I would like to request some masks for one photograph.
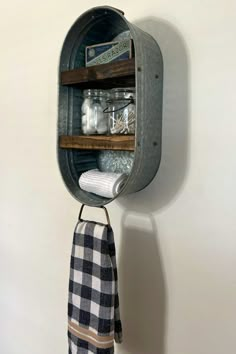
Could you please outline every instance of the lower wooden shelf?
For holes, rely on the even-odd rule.
[[[100,150],[119,150],[134,151],[135,147],[135,135],[111,135],[113,136],[96,135],[86,136],[82,135],[78,136],[73,136],[63,135],[59,137],[59,144],[60,148],[84,149],[91,150],[89,149]]]

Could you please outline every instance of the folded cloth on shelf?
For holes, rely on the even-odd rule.
[[[97,169],[93,169],[86,172],[82,173],[79,179],[79,184],[80,188],[88,192],[90,192],[107,198],[111,198],[115,197],[119,193],[123,186],[125,182],[127,177],[125,174],[121,173],[106,172],[102,172]]]
[[[122,329],[119,312],[118,281],[116,261],[116,255],[113,231],[110,226],[90,221],[79,221],[76,226],[74,233],[70,267],[69,294],[68,307],[68,332],[69,354],[114,354],[114,340],[118,343],[122,343]]]

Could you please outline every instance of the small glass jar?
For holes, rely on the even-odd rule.
[[[135,107],[135,88],[115,88],[110,91],[110,97],[107,102],[108,102],[107,107],[104,112],[108,115],[109,126],[109,130],[110,134],[131,134],[131,135],[135,133],[135,118],[136,114]]]
[[[107,105],[106,102],[109,96],[108,92],[104,90],[89,89],[83,91],[83,102],[81,108],[81,123],[82,133],[86,135],[101,134],[107,134],[108,130],[108,119],[107,115],[103,112]]]

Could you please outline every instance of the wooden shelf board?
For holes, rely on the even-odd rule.
[[[134,135],[120,135],[106,136],[96,135],[86,136],[82,135],[78,136],[71,136],[63,135],[59,137],[59,144],[60,148],[84,149],[88,150],[92,149],[97,150],[119,150],[134,151],[135,147],[135,139]]]
[[[83,88],[93,88],[102,87],[106,88],[115,87],[135,86],[135,58],[104,64],[88,67],[84,67],[72,70],[61,72],[61,85],[69,86],[74,85]]]

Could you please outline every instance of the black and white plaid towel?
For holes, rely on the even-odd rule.
[[[68,326],[69,354],[110,354],[114,353],[114,340],[118,343],[122,343],[122,331],[119,310],[119,302],[117,284],[117,273],[114,238],[113,232],[110,226],[90,221],[80,221],[76,226],[74,235],[71,259],[69,289],[68,314]]]

